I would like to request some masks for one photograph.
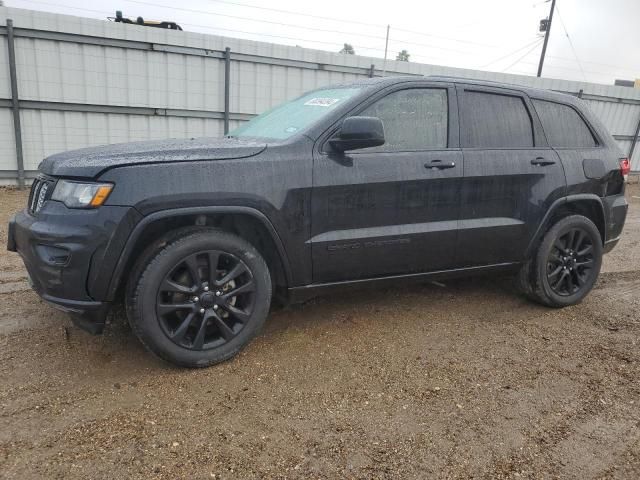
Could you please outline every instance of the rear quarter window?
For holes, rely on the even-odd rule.
[[[566,105],[548,101],[533,99],[532,101],[540,119],[548,141],[551,147],[560,148],[589,148],[597,146],[598,144],[589,127],[573,107]]]
[[[465,90],[464,95],[462,112],[463,118],[463,143],[466,148],[519,148],[534,147],[533,128],[531,118],[523,99],[517,96],[507,95]]]

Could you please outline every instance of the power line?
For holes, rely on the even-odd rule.
[[[306,30],[312,30],[321,32],[334,33],[345,35],[350,35],[385,40],[385,37],[374,35],[355,32],[350,32],[297,25],[283,22],[279,22],[260,19],[255,19],[247,17],[225,14],[203,10],[180,7],[176,7],[168,5],[164,5],[141,0],[127,0],[133,3],[186,12],[210,15],[260,23],[264,23]],[[394,41],[410,45],[427,47],[455,53],[468,54],[468,52],[436,45],[410,41],[408,40],[399,39]]]
[[[211,15],[221,16],[236,19],[271,24],[288,27],[330,33],[337,33],[347,35],[352,35],[381,40],[386,40],[383,36],[362,33],[303,26],[280,22],[271,21],[205,11],[200,10],[176,7],[137,0],[127,0],[134,3],[193,13],[201,13]],[[469,55],[470,53],[466,51],[454,49],[432,44],[424,43],[403,39],[393,39],[392,37],[391,41],[405,45],[411,45],[437,49],[450,52]],[[99,13],[109,15],[113,13],[105,11],[72,6],[63,4],[46,2],[37,0],[22,0],[27,2],[67,8],[95,13]],[[260,35],[297,40],[304,40],[299,38],[274,35],[262,34]],[[222,0],[211,0],[235,5],[250,6],[234,2],[230,2]],[[289,11],[254,6],[257,8],[282,12],[287,12]],[[237,30],[218,28],[221,30],[233,31],[244,33],[253,34],[254,33]],[[341,43],[334,42],[330,42],[314,41],[317,43],[325,43],[339,45]],[[358,48],[365,50],[381,50],[360,46]],[[206,28],[208,27],[190,24],[199,28]],[[183,22],[179,22],[184,25],[191,25]],[[475,43],[478,47],[484,44]],[[300,14],[299,15],[311,16],[313,15]],[[402,31],[413,32],[409,30],[401,30]],[[423,34],[426,36],[432,36],[434,35]],[[465,42],[470,43],[474,44],[474,42]]]
[[[280,13],[284,13],[302,16],[312,18],[333,21],[351,24],[355,24],[380,28],[386,28],[386,25],[369,23],[350,19],[346,20],[333,17],[328,17],[304,13],[295,12],[283,9],[246,4],[243,3],[225,0],[209,0],[219,3],[251,8]]]
[[[564,22],[563,20],[558,6],[556,6],[556,11],[557,9],[559,19],[571,48],[581,72],[585,81],[587,81],[582,65],[578,57],[572,41],[569,35]]]
[[[431,44],[424,43],[411,41],[403,39],[394,39],[392,36],[388,41],[403,45],[410,45],[430,48],[434,48],[440,50],[467,55],[474,55],[477,53],[467,51],[454,49]]]
[[[262,23],[266,23],[295,28],[331,33],[337,33],[345,35],[351,35],[376,39],[381,40],[386,40],[384,36],[355,32],[350,32],[339,30],[328,29],[290,24],[290,23],[270,21],[261,19],[254,19],[247,17],[224,14],[202,10],[184,8],[158,4],[153,3],[140,0],[128,0],[130,2],[164,8],[181,11],[206,14]],[[420,46],[458,53],[467,54],[468,52],[460,50],[444,47],[438,45],[422,43],[404,39],[390,39],[394,42],[417,46]],[[224,3],[232,3],[235,5],[241,5],[236,2],[228,2],[220,0],[212,0]],[[269,9],[266,7],[260,7],[263,9]],[[275,9],[279,11],[283,10]]]
[[[132,3],[146,5],[155,7],[200,14],[213,15],[217,17],[224,17],[239,20],[270,24],[280,26],[286,26],[291,28],[295,28],[330,33],[336,33],[348,35],[357,35],[363,37],[378,39],[384,39],[384,37],[362,33],[347,32],[339,30],[327,29],[308,26],[297,25],[283,22],[273,21],[262,19],[255,19],[247,17],[220,13],[203,10],[193,9],[181,7],[177,7],[139,0],[126,0]]]
[[[219,17],[223,17],[241,20],[250,21],[294,28],[330,33],[336,33],[350,35],[355,35],[363,37],[378,39],[384,39],[385,37],[378,35],[374,35],[363,33],[348,32],[340,30],[328,29],[299,25],[283,22],[272,21],[263,19],[256,19],[248,17],[221,13],[203,10],[186,8],[182,7],[177,7],[139,0],[127,0],[129,2],[168,9],[193,13],[212,15]],[[224,3],[233,3],[231,2],[221,2]]]
[[[248,35],[282,39],[293,41],[308,42],[336,46],[342,45],[342,43],[287,36],[233,29],[180,22],[182,25],[214,31],[223,31]],[[436,45],[391,38],[390,41],[395,44],[419,46],[438,49],[467,55],[471,54],[469,52],[441,47]],[[39,0],[22,0],[27,2],[72,9],[107,15],[113,14],[111,12],[72,6],[64,4],[48,2]],[[353,45],[356,49],[368,51],[382,52],[382,49],[374,48],[361,45]],[[433,56],[428,56],[413,54],[414,58],[420,58],[430,61],[438,61],[441,57]],[[222,3],[227,3],[235,5],[242,5],[236,2],[231,2],[220,0],[213,0]],[[170,8],[180,10],[190,11],[190,9],[184,9],[160,5],[160,7]],[[148,5],[155,5],[148,2],[129,0],[138,3]],[[284,11],[277,9],[273,9],[265,7],[258,7],[265,10]],[[383,40],[386,37],[378,37],[370,35],[364,35]],[[197,11],[197,13],[215,14],[211,12]],[[290,26],[300,28],[306,28],[293,25]],[[336,33],[348,33],[344,32],[336,31]],[[238,17],[244,19],[244,17]]]
[[[577,68],[566,66],[559,65],[555,64],[548,64],[549,67],[552,68],[571,71],[580,72],[581,70]],[[612,74],[609,72],[598,71],[592,70],[586,70],[583,72],[598,75],[604,75],[609,76]],[[520,63],[531,65],[535,65],[535,63],[529,62],[522,62]],[[544,64],[547,65],[547,63]]]
[[[541,39],[539,39],[539,41],[530,48],[525,54],[520,57],[506,68],[501,71],[504,72],[517,64],[529,55],[536,49],[537,49],[540,44]]]
[[[492,61],[479,67],[481,70],[488,67],[503,60],[521,52],[522,51],[530,47],[540,41],[540,38],[536,38],[535,40],[524,45],[511,52]]]
[[[497,45],[489,44],[466,40],[455,39],[455,38],[425,33],[407,29],[395,27],[393,27],[393,30],[418,35],[429,37],[437,38],[471,45],[483,47],[498,48],[501,46]]]
[[[205,29],[213,31],[224,31],[237,33],[241,33],[247,35],[259,36],[296,41],[301,41],[327,45],[340,46],[342,43],[287,36],[233,29],[180,22],[182,25]],[[252,21],[262,23],[270,23],[309,30],[327,31],[333,33],[339,33],[350,34],[347,32],[319,29],[311,27],[298,26],[279,22],[273,22],[251,19],[245,17],[217,14],[216,13],[161,5],[157,5],[160,7],[187,11],[193,13],[204,13],[212,15],[225,16],[233,18]],[[108,15],[112,13],[105,11],[72,6],[58,3],[47,2],[39,0],[22,0],[27,2],[91,12]],[[391,39],[392,42],[407,45],[420,46],[439,49],[452,52],[466,54],[467,52],[451,49],[430,44],[400,40]],[[383,50],[379,48],[374,48],[361,45],[352,45],[360,50],[382,52]],[[377,36],[356,33],[354,35],[374,38],[382,40],[386,38]],[[128,0],[136,3],[156,6],[148,2],[133,0]]]
[[[213,27],[204,25],[192,24],[180,22],[181,25],[201,28],[214,31],[218,30],[257,36],[266,37],[278,38],[302,42],[307,42],[338,46],[343,46],[343,43],[308,39],[296,37],[291,37],[279,35],[269,34],[258,32],[251,32],[240,30],[230,29],[219,27]],[[379,52],[383,52],[382,49],[375,48],[358,45],[351,45],[355,48],[362,50],[367,50]]]
[[[582,63],[589,64],[635,72],[632,68],[590,61],[580,61],[559,11],[557,12],[561,22],[575,58],[547,55],[551,58],[578,63],[580,70],[555,64],[549,66],[558,69],[579,71],[586,80],[586,73],[601,75],[611,75],[605,72],[590,70],[584,70]],[[288,36],[263,33],[193,24],[183,23],[183,25],[214,31],[222,31],[236,33],[258,37],[265,37],[336,46],[341,46],[342,43]],[[39,0],[21,0],[29,3],[58,7],[87,12],[95,13],[108,16],[114,12],[74,6],[55,2],[50,2]],[[212,0],[217,2],[281,12],[316,18],[346,22],[347,21],[331,18],[264,7],[253,6],[225,0]],[[538,39],[478,68],[485,68],[518,53],[535,44]],[[400,43],[444,50],[444,47],[399,39],[390,39],[396,45]],[[382,52],[381,48],[359,45],[353,46],[360,50],[376,52]],[[437,61],[442,57],[413,54],[414,58],[422,58],[429,61]],[[370,26],[377,26],[375,23],[357,22],[349,22]],[[375,38],[384,39],[373,35],[350,33],[356,35],[368,36]],[[447,50],[465,54],[470,53],[452,49]],[[155,6],[157,5],[147,2],[135,2]],[[197,12],[212,14],[211,12]],[[520,63],[531,64],[528,62],[524,62]]]
[[[297,37],[293,37],[256,32],[251,32],[240,30],[217,27],[213,27],[206,25],[193,24],[179,22],[183,25],[215,31],[225,31],[257,36],[277,38],[301,42],[309,42],[337,46],[343,45],[342,43],[336,42],[330,42],[319,40],[315,40]],[[114,14],[111,12],[100,10],[90,9],[57,3],[47,2],[39,0],[21,0],[26,2],[66,8],[108,15]],[[356,49],[381,52],[383,50],[375,48],[359,45],[353,45]]]
[[[239,2],[227,0],[208,0],[213,2],[256,9],[306,17],[350,24],[355,24],[378,28],[386,28],[386,25],[370,23],[349,19],[350,20],[304,13],[290,10],[247,4]],[[498,46],[467,40],[463,40],[445,36],[426,33],[398,27],[393,27],[392,30],[424,36],[428,37],[439,38],[456,42],[475,45],[479,46],[497,48]]]
[[[618,65],[609,64],[591,61],[586,60],[582,60],[582,64],[589,64],[625,70],[637,73],[638,69],[631,68],[629,67],[625,67]],[[564,57],[560,56],[552,55],[547,55],[548,58],[569,61],[573,63],[575,60],[575,58]]]

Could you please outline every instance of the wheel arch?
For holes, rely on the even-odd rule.
[[[177,208],[156,212],[143,218],[132,231],[118,260],[107,291],[107,301],[114,301],[122,291],[129,275],[138,257],[150,246],[175,231],[186,227],[211,226],[236,234],[248,241],[262,254],[272,273],[274,285],[286,287],[292,284],[290,266],[284,246],[275,228],[269,219],[260,211],[250,207],[237,207],[217,206],[215,207],[199,207]]]
[[[551,206],[537,229],[535,234],[529,244],[526,254],[526,258],[529,258],[544,235],[558,219],[571,215],[577,214],[582,215],[590,219],[596,226],[600,233],[603,246],[606,240],[606,219],[604,209],[601,198],[594,194],[577,194],[561,198],[555,201]]]

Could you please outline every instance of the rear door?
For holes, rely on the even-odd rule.
[[[568,183],[568,194],[583,193],[596,193],[600,196],[605,196],[607,183],[610,179],[607,174],[613,169],[619,171],[619,160],[620,156],[604,147],[603,142],[598,139],[578,110],[569,105],[541,99],[531,99],[534,107],[540,119],[549,143],[557,152],[562,162],[566,172]],[[585,179],[585,172],[590,176]]]
[[[450,267],[454,261],[460,190],[463,168],[458,138],[456,95],[452,84],[412,82],[410,87],[405,84],[396,85],[376,94],[348,115],[378,116],[384,124],[386,142],[384,146],[352,151],[343,154],[327,152],[326,140],[337,131],[339,124],[322,139],[314,155],[312,203],[312,249],[314,282],[330,282],[438,270]]]
[[[607,240],[619,237],[626,217],[627,205],[624,199],[624,179],[620,170],[620,160],[625,156],[614,141],[603,128],[597,129],[589,121],[589,116],[576,106],[550,100],[533,98],[532,102],[541,121],[550,145],[556,150],[562,162],[567,178],[567,195],[594,194],[602,198],[604,205],[606,236]]]
[[[460,220],[457,249],[457,264],[461,267],[486,265],[521,261],[532,237],[550,205],[566,191],[566,184],[564,170],[556,152],[548,146],[537,116],[528,97],[517,90],[462,85],[457,87],[460,109],[461,140],[464,158],[464,179],[462,183]]]

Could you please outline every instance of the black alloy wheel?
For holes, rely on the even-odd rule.
[[[161,358],[176,365],[187,367],[206,367],[232,358],[257,335],[268,314],[272,296],[272,286],[269,268],[262,256],[252,244],[235,234],[210,227],[188,227],[167,233],[147,248],[130,273],[125,300],[128,318],[134,332],[146,348]]]
[[[594,246],[590,234],[580,227],[574,227],[556,239],[548,256],[547,263],[547,280],[552,291],[561,296],[569,296],[575,294],[584,286],[591,283],[591,278],[595,272]]]
[[[164,332],[174,343],[191,350],[205,350],[222,346],[238,335],[252,315],[255,302],[255,284],[252,273],[244,262],[233,254],[215,250],[207,250],[192,254],[182,260],[165,276],[158,289],[156,308],[157,317]]]
[[[576,304],[583,300],[595,285],[602,264],[603,248],[602,234],[592,220],[582,215],[573,214],[557,219],[544,234],[541,240],[529,258],[522,266],[517,278],[520,290],[529,298],[549,307],[560,308]]]

